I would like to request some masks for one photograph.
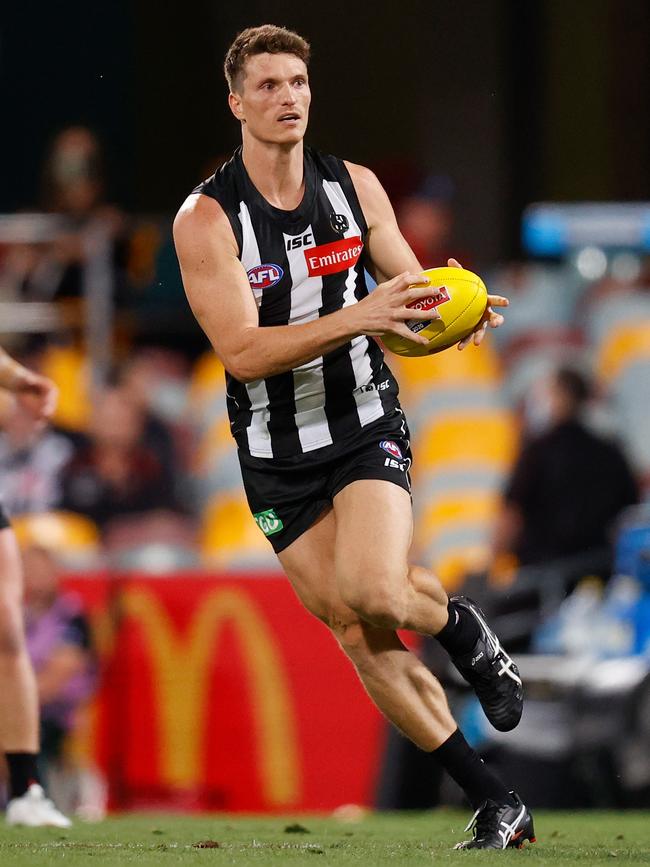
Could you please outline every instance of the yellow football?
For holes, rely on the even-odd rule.
[[[432,320],[408,320],[406,324],[412,332],[425,336],[429,341],[427,345],[418,344],[403,337],[387,333],[381,336],[382,342],[393,352],[399,355],[413,357],[427,355],[441,351],[457,343],[472,332],[479,322],[485,311],[487,304],[487,289],[479,276],[468,270],[452,267],[440,267],[426,270],[422,273],[430,279],[430,294],[408,306],[415,309],[425,310],[436,309],[441,318]]]

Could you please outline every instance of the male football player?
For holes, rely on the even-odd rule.
[[[225,366],[229,412],[249,505],[304,605],[331,628],[377,706],[402,732],[424,750],[433,751],[476,809],[474,838],[460,846],[504,849],[534,838],[531,814],[471,749],[451,716],[442,686],[396,635],[401,628],[435,636],[476,691],[491,724],[506,732],[519,722],[524,697],[519,673],[472,600],[449,597],[429,570],[408,563],[412,526],[409,437],[394,378],[374,337],[390,332],[421,343],[425,341],[406,326],[406,320],[431,319],[431,312],[408,310],[406,305],[429,294],[422,267],[400,233],[389,199],[372,171],[303,146],[311,100],[308,75],[309,45],[297,33],[266,24],[238,34],[225,59],[229,105],[242,130],[242,146],[218,172],[194,190],[176,216],[174,234],[187,295],[193,311]],[[506,299],[490,295],[490,306],[472,338],[478,346],[488,325],[496,327],[504,320],[492,308],[507,305]],[[379,284],[369,295],[364,274],[367,268]]]

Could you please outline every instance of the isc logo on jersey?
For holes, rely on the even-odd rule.
[[[274,286],[282,279],[284,272],[282,268],[275,264],[262,264],[247,271],[249,282],[252,288],[261,290]]]

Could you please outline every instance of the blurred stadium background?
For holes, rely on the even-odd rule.
[[[170,234],[171,219],[185,195],[238,145],[238,128],[228,113],[219,62],[238,29],[268,20],[295,28],[313,43],[311,144],[374,168],[390,193],[404,231],[426,267],[454,255],[512,301],[505,326],[481,347],[420,360],[389,359],[400,381],[415,447],[415,557],[438,570],[448,589],[468,585],[488,604],[511,648],[519,652],[529,701],[521,727],[505,739],[488,731],[477,708],[425,641],[417,645],[446,683],[467,735],[508,772],[529,805],[618,807],[650,804],[650,113],[650,5],[632,0],[461,3],[444,0],[363,5],[158,3],[147,0],[54,4],[25,1],[1,12],[0,60],[3,118],[0,218],[0,341],[13,355],[56,380],[62,395],[53,427],[41,430],[6,406],[0,444],[0,488],[26,555],[28,619],[34,656],[41,669],[66,640],[57,631],[46,648],[40,625],[45,615],[80,625],[74,640],[85,656],[72,681],[42,688],[44,732],[50,782],[62,806],[96,819],[108,808],[163,807],[244,811],[331,810],[345,804],[414,807],[458,802],[458,793],[402,741],[388,733],[325,629],[301,610],[245,504],[225,411],[222,370],[187,309]],[[503,524],[512,516],[505,492],[523,447],[549,429],[549,373],[568,366],[593,383],[584,416],[589,430],[618,443],[636,481],[636,494],[617,500],[598,526],[602,545],[582,533],[589,503],[609,496],[615,481],[595,462],[585,514],[568,475],[548,457],[543,477],[559,473],[549,519],[571,504],[572,542],[524,563]]]

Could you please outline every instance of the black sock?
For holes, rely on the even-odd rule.
[[[440,632],[434,636],[445,650],[452,656],[461,656],[471,651],[480,635],[480,628],[473,616],[465,608],[457,607],[451,599],[448,603],[448,610],[449,618],[447,623]]]
[[[467,742],[458,728],[442,745],[433,752],[447,772],[465,793],[473,808],[477,809],[486,799],[491,799],[500,804],[507,803],[514,806],[514,801],[504,783],[486,766],[481,758]]]
[[[37,754],[25,752],[6,752],[5,756],[9,772],[9,799],[22,796],[31,784],[40,782],[37,764]]]

